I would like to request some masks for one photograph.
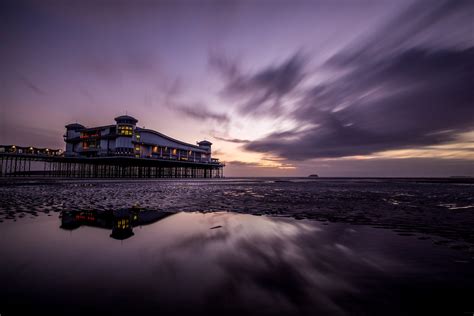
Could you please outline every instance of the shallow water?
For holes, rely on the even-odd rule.
[[[133,227],[133,236],[123,240],[111,239],[111,229],[83,225],[74,229],[60,229],[62,220],[56,213],[52,216],[41,215],[33,219],[23,219],[2,226],[0,233],[0,247],[2,251],[0,305],[5,315],[14,315],[26,310],[37,312],[80,314],[95,311],[119,314],[135,313],[252,314],[336,314],[416,314],[428,311],[464,312],[472,309],[474,269],[471,259],[466,253],[435,245],[428,240],[410,239],[385,229],[314,221],[221,212],[203,214],[191,212],[170,215],[148,225]]]
[[[94,311],[119,314],[219,314],[280,315],[284,314],[321,315],[340,315],[461,314],[474,311],[474,265],[473,261],[474,187],[470,184],[418,182],[399,180],[353,180],[307,181],[303,179],[235,179],[223,181],[20,181],[0,184],[0,251],[0,315],[16,315],[22,312],[55,314],[82,314]],[[131,219],[125,228],[120,226],[124,218]],[[130,208],[138,203],[142,208]]]

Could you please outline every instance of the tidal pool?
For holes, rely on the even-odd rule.
[[[168,314],[327,315],[346,315],[363,314],[384,315],[445,313],[456,314],[474,311],[474,267],[470,253],[433,244],[428,235],[402,236],[390,230],[366,226],[224,212],[199,213],[193,212],[160,215],[156,217],[143,213],[144,220],[131,225],[131,234],[117,238],[113,231],[115,223],[70,225],[63,211],[63,216],[42,214],[36,217],[1,223],[0,230],[1,267],[0,272],[0,315],[18,315],[22,313],[81,314],[96,312],[111,314]]]

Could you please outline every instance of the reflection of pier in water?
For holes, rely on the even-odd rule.
[[[138,208],[123,208],[125,209],[99,211],[95,210],[73,211],[63,211],[61,214],[61,228],[67,230],[74,230],[84,225],[103,228],[112,230],[110,237],[115,239],[122,240],[126,239],[134,235],[132,227],[151,224],[173,214],[169,212],[161,212],[153,210],[145,210]]]

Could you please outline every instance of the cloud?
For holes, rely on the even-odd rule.
[[[210,68],[218,72],[224,79],[229,80],[233,80],[240,76],[241,71],[239,66],[235,60],[232,60],[227,56],[215,52],[210,54],[208,61]]]
[[[452,1],[446,0],[421,0],[415,2],[410,6],[378,28],[378,32],[374,32],[363,38],[357,38],[352,45],[342,50],[331,58],[330,62],[342,63],[348,65],[369,62],[379,58],[385,58],[416,47],[423,47],[436,49],[443,48],[467,48],[472,46],[474,42],[472,35],[472,17],[474,13],[474,2],[467,0]]]
[[[249,143],[250,141],[251,140],[239,139],[235,138],[231,139],[232,138],[227,138],[215,136],[212,137],[215,138],[215,139],[227,142],[242,144]]]
[[[240,103],[239,108],[240,114],[265,115],[272,113],[276,115],[280,113],[280,107],[284,99],[290,95],[305,77],[304,68],[307,58],[298,52],[279,64],[270,66],[252,74],[242,74],[242,71],[236,63],[223,56],[211,55],[210,60],[210,66],[221,74],[225,81],[225,86],[222,93],[226,98],[237,99]]]
[[[178,78],[173,80],[164,80],[161,82],[160,89],[163,95],[163,101],[166,106],[167,107],[180,114],[191,119],[201,121],[214,121],[220,124],[228,124],[230,121],[230,117],[226,114],[213,111],[203,104],[199,102],[192,103],[180,102],[178,98],[184,94],[182,84]]]
[[[210,110],[201,104],[196,104],[192,106],[186,105],[173,105],[172,108],[176,111],[182,114],[187,117],[197,120],[213,120],[219,123],[228,123],[230,120],[226,114],[214,112]]]
[[[31,80],[25,76],[21,75],[20,78],[21,81],[29,88],[34,92],[39,95],[46,95],[46,92],[43,90],[36,84]]]
[[[263,162],[251,162],[235,160],[231,161],[225,161],[226,165],[228,165],[240,167],[250,167],[267,168],[288,169],[296,169],[296,167],[292,164],[270,159],[265,159],[264,157]]]
[[[224,155],[226,152],[220,149],[213,149],[212,152],[213,157],[219,156],[220,155]]]
[[[267,153],[293,160],[303,160],[315,158],[328,158],[365,155],[387,150],[412,148],[442,144],[454,140],[459,133],[468,131],[474,127],[474,95],[471,88],[474,77],[474,45],[467,47],[439,45],[431,40],[437,37],[444,38],[438,26],[445,25],[464,10],[472,12],[473,2],[464,2],[451,6],[447,1],[430,7],[426,6],[424,11],[409,11],[387,25],[402,27],[383,28],[361,47],[349,48],[331,58],[325,66],[343,74],[333,80],[311,87],[302,93],[292,116],[301,126],[308,125],[312,128],[277,132],[245,145],[246,150]],[[471,27],[467,20],[453,28],[442,30],[448,33],[465,34],[464,29]]]
[[[226,164],[236,166],[254,167],[261,167],[261,164],[257,162],[247,162],[236,160],[232,160],[234,161],[226,161]]]

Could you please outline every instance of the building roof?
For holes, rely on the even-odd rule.
[[[64,127],[67,129],[82,129],[86,128],[82,125],[77,123],[71,123],[73,124],[69,124]]]
[[[136,124],[139,121],[133,117],[132,117],[128,115],[123,115],[115,118],[115,119],[116,122],[120,122]]]
[[[83,131],[90,131],[104,129],[108,128],[112,128],[116,126],[115,124],[113,125],[105,125],[101,126],[93,127],[84,128]]]
[[[141,128],[137,128],[138,131],[149,132],[153,134],[157,135],[164,138],[176,143],[186,146],[191,147],[197,149],[203,150],[203,148],[201,148],[195,145],[191,144],[178,140],[166,135],[161,133],[154,130]]]
[[[212,143],[206,140],[204,140],[197,143],[197,144],[201,146],[208,146],[212,145]]]

